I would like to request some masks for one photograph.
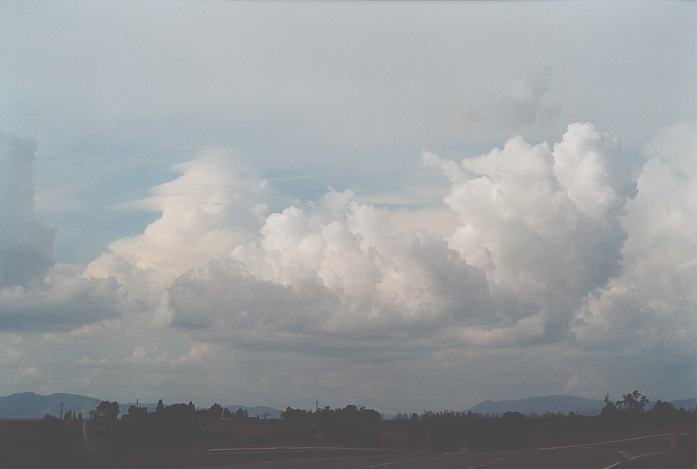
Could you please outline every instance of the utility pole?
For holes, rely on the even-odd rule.
[[[319,406],[318,399],[316,399],[316,412],[318,412]]]
[[[64,403],[62,401],[60,404],[60,410],[59,412],[60,420],[63,420],[63,407]]]

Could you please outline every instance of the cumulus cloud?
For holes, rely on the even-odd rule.
[[[139,208],[161,212],[161,216],[147,227],[143,234],[117,240],[110,244],[108,251],[90,264],[86,270],[89,275],[98,278],[115,277],[129,287],[129,292],[137,298],[145,298],[172,282],[175,278],[211,260],[226,257],[232,249],[251,238],[258,228],[269,208],[268,204],[273,197],[266,181],[235,164],[233,159],[222,150],[214,149],[202,153],[193,161],[176,165],[171,169],[182,174],[177,179],[154,188],[151,196],[132,205]]]
[[[494,294],[507,296],[517,306],[509,309],[511,318],[542,316],[538,321],[519,323],[520,327],[539,331],[539,337],[560,338],[568,331],[568,322],[576,308],[587,294],[604,285],[620,268],[621,248],[626,236],[620,220],[627,200],[633,193],[633,186],[626,171],[619,165],[615,142],[589,124],[572,124],[559,142],[552,147],[545,143],[532,146],[521,137],[512,138],[502,147],[480,156],[464,159],[459,166],[426,153],[424,160],[427,165],[439,167],[453,184],[444,202],[459,216],[460,225],[448,238],[448,246],[457,251],[468,264],[484,271]],[[529,328],[542,321],[546,327]]]
[[[684,123],[663,130],[645,146],[645,152],[649,159],[643,168],[637,182],[637,195],[630,203],[623,224],[629,235],[622,249],[624,261],[622,272],[611,280],[606,287],[592,295],[577,313],[575,331],[581,343],[588,347],[605,347],[620,351],[629,351],[644,348],[694,357],[695,350],[694,339],[697,334],[697,164],[697,125]]]
[[[108,252],[87,267],[88,274],[102,278],[117,277],[130,296],[141,298],[150,305],[164,305],[163,315],[176,327],[229,338],[260,337],[278,335],[365,332],[369,329],[385,334],[392,326],[431,325],[449,318],[484,318],[483,311],[489,308],[485,278],[475,269],[470,268],[440,240],[426,239],[415,234],[405,235],[404,229],[387,221],[389,212],[359,203],[352,192],[329,191],[322,200],[293,206],[259,219],[259,207],[266,208],[266,183],[253,175],[241,176],[237,169],[221,156],[213,158],[208,155],[175,168],[183,173],[179,178],[156,189],[155,196],[145,202],[162,208],[162,216],[148,227],[142,235],[113,242]],[[209,210],[212,198],[215,210]]]
[[[172,325],[194,332],[203,331],[203,336],[213,340],[229,341],[233,337],[241,344],[245,343],[259,345],[265,342],[270,343],[279,337],[292,338],[293,334],[310,333],[315,328],[311,323],[322,323],[336,300],[325,290],[310,281],[292,288],[281,284],[262,280],[242,273],[236,264],[224,265],[213,261],[204,267],[180,277],[168,291],[169,305],[172,311]]]
[[[0,331],[69,331],[69,339],[91,344],[92,352],[81,352],[76,370],[86,382],[103,367],[124,374],[137,373],[157,388],[181,371],[205,373],[203,366],[258,370],[261,355],[267,362],[265,380],[293,361],[278,350],[304,352],[314,367],[350,366],[368,362],[375,377],[391,370],[408,383],[411,370],[381,364],[409,360],[426,377],[435,359],[451,372],[465,363],[480,373],[488,359],[512,361],[508,372],[540,362],[559,372],[571,365],[572,375],[564,371],[558,388],[592,389],[616,374],[615,365],[593,366],[578,357],[599,352],[619,363],[625,353],[640,353],[643,363],[694,365],[697,230],[694,125],[683,124],[664,130],[644,148],[649,159],[636,182],[620,162],[618,143],[589,123],[571,124],[558,142],[533,144],[517,136],[486,153],[453,162],[425,152],[422,162],[443,176],[443,205],[409,210],[371,206],[352,191],[330,189],[321,199],[302,202],[283,199],[261,177],[235,163],[234,157],[224,150],[211,150],[173,168],[179,175],[133,206],[161,213],[141,234],[114,241],[105,252],[84,269],[47,263],[26,281],[0,288]],[[19,365],[51,369],[31,354],[20,359],[8,358],[20,378]],[[486,380],[500,379],[492,370]]]
[[[79,271],[67,266],[54,265],[53,251],[54,231],[45,225],[36,214],[34,208],[34,187],[32,177],[32,166],[35,156],[35,144],[30,140],[0,132],[0,331],[66,331],[82,325],[117,316],[122,306],[117,291],[118,285],[112,280],[94,280],[83,277]]]
[[[467,265],[445,246],[442,240],[425,239],[417,235],[407,236],[391,224],[386,210],[358,203],[351,192],[330,192],[317,204],[305,210],[293,207],[269,216],[261,230],[261,237],[257,242],[235,249],[232,257],[244,265],[254,276],[278,283],[293,286],[309,281],[317,283],[337,297],[339,303],[324,316],[329,330],[379,328],[415,323],[426,324],[460,316],[481,317],[488,307],[487,286],[480,273]]]
[[[129,296],[142,298],[163,322],[185,331],[197,340],[227,341],[238,346],[266,341],[296,343],[312,338],[329,345],[335,339],[376,337],[418,341],[427,338],[438,343],[485,346],[512,346],[571,339],[577,310],[621,273],[623,249],[628,236],[625,220],[627,204],[636,193],[635,184],[620,162],[617,142],[590,124],[571,124],[557,144],[531,144],[518,136],[486,154],[453,162],[425,153],[424,163],[441,171],[451,185],[443,203],[450,211],[452,229],[444,235],[437,230],[419,229],[419,220],[426,224],[435,218],[414,216],[407,229],[394,211],[361,203],[352,191],[330,191],[320,200],[293,204],[277,212],[269,208],[273,193],[262,179],[233,165],[227,155],[213,152],[174,168],[182,175],[154,190],[153,196],[140,204],[163,212],[141,235],[117,241],[85,271],[96,278],[116,278]]]

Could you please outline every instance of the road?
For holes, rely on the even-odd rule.
[[[473,452],[453,453],[410,451],[359,451],[343,454],[339,451],[314,454],[310,452],[263,454],[250,455],[216,456],[206,467],[240,469],[411,469],[427,468],[432,469],[519,469],[523,468],[540,469],[641,469],[649,468],[676,469],[688,468],[669,450],[669,438],[658,436],[651,439],[608,442],[602,444],[515,451]]]

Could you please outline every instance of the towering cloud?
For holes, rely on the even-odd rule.
[[[53,256],[54,231],[46,226],[35,213],[32,168],[35,155],[35,145],[31,140],[0,132],[0,331],[70,330],[81,325],[118,315],[122,305],[116,290],[118,285],[112,280],[93,280],[81,277],[80,272],[67,266],[55,266]]]
[[[330,191],[319,201],[295,204],[266,215],[271,193],[264,180],[238,169],[224,155],[211,153],[175,168],[182,176],[160,187],[142,204],[163,212],[141,235],[113,242],[109,251],[91,264],[86,272],[100,278],[116,277],[130,297],[142,299],[164,322],[187,331],[198,341],[225,341],[237,346],[266,340],[297,345],[309,339],[331,346],[332,339],[360,338],[361,348],[371,344],[364,339],[377,336],[376,347],[390,338],[411,344],[424,340],[442,344],[505,346],[580,340],[595,321],[591,305],[626,274],[637,250],[657,247],[636,248],[645,230],[638,220],[658,183],[641,176],[638,189],[619,159],[617,143],[590,124],[571,124],[558,143],[532,145],[520,137],[512,138],[501,148],[454,163],[426,153],[423,162],[442,171],[451,184],[444,201],[457,221],[446,237],[435,236],[436,230],[420,230],[418,218],[406,231],[392,211],[357,202],[352,191]],[[693,303],[687,290],[678,293],[679,301]],[[667,163],[649,162],[644,174],[655,174],[653,166]],[[687,250],[680,250],[684,261],[690,258]],[[435,219],[424,215],[423,224]]]
[[[179,175],[134,205],[161,213],[141,234],[113,241],[108,250],[84,268],[53,264],[52,232],[34,214],[31,184],[32,145],[16,138],[4,144],[3,218],[16,221],[3,227],[2,283],[0,287],[0,332],[65,331],[102,346],[101,325],[121,334],[110,342],[113,355],[77,358],[139,373],[156,365],[174,372],[205,356],[213,362],[218,353],[243,355],[254,368],[253,354],[262,353],[268,361],[276,350],[306,351],[318,363],[336,357],[367,356],[374,363],[407,355],[427,369],[434,353],[454,367],[462,359],[477,369],[481,360],[521,357],[517,364],[538,360],[566,371],[583,354],[601,351],[604,358],[622,360],[629,353],[655,363],[681,363],[694,370],[697,299],[697,198],[695,126],[683,124],[665,130],[644,148],[648,161],[635,182],[621,163],[617,142],[590,124],[571,124],[557,143],[530,144],[521,137],[510,138],[502,147],[455,162],[425,152],[423,162],[443,175],[443,205],[411,212],[365,204],[351,191],[330,190],[318,200],[302,202],[280,198],[265,180],[238,165],[226,150],[211,150],[173,168]],[[572,383],[605,381],[613,372],[581,363],[573,368]],[[118,318],[91,329],[80,326]],[[562,352],[563,365],[549,351]],[[33,261],[14,265],[17,256]]]
[[[266,181],[236,165],[232,157],[222,149],[203,151],[195,160],[174,166],[173,170],[182,174],[177,179],[154,188],[150,197],[135,204],[140,208],[161,212],[161,217],[149,225],[143,234],[114,241],[105,254],[91,263],[87,270],[90,275],[97,277],[115,276],[124,282],[129,282],[129,276],[148,275],[148,281],[159,287],[167,285],[178,276],[211,260],[226,258],[233,249],[251,238],[263,220],[273,195]]]
[[[34,187],[31,174],[35,151],[35,145],[33,141],[6,133],[0,132],[0,288],[10,286],[26,285],[40,278],[53,264],[53,247],[54,231],[44,225],[34,212]]]
[[[464,159],[460,165],[442,161],[430,153],[424,156],[425,164],[441,168],[453,184],[444,202],[459,216],[461,224],[448,238],[448,245],[459,253],[467,263],[483,270],[495,295],[508,297],[516,305],[503,314],[511,318],[538,317],[538,338],[558,339],[568,332],[569,321],[574,311],[586,295],[605,284],[620,268],[622,243],[627,238],[620,221],[628,198],[633,192],[633,184],[619,163],[615,143],[589,124],[571,124],[560,142],[551,147],[547,144],[530,145],[520,137],[512,138],[501,148],[477,157]],[[531,318],[523,324],[529,327]]]
[[[649,348],[693,358],[696,350],[694,339],[697,331],[697,125],[684,123],[662,130],[644,149],[649,158],[637,181],[637,196],[629,204],[627,216],[622,221],[630,235],[622,249],[624,260],[622,272],[608,283],[606,287],[592,295],[578,312],[575,330],[579,340],[591,347],[609,347],[616,350],[635,350],[639,348]]]

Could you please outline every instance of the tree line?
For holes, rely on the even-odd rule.
[[[249,417],[244,409],[233,412],[216,403],[207,408],[197,409],[192,402],[166,405],[160,400],[153,411],[132,404],[122,415],[117,402],[102,401],[88,418],[72,412],[66,412],[62,419],[48,416],[40,422],[23,424],[0,440],[0,451],[9,462],[13,457],[37,459],[36,467],[49,462],[51,467],[80,467],[85,461],[85,435],[100,442],[101,467],[109,467],[104,461],[125,463],[135,454],[160,454],[177,451],[185,457],[199,458],[206,448],[217,447],[280,445],[312,445],[444,450],[492,450],[540,447],[551,442],[569,443],[621,437],[634,433],[691,432],[694,438],[697,414],[695,410],[675,409],[671,403],[658,401],[653,405],[638,391],[634,391],[613,402],[607,395],[600,415],[554,414],[526,415],[516,412],[507,412],[502,415],[481,415],[470,412],[442,411],[398,416],[393,419],[385,419],[374,409],[352,405],[336,408],[326,407],[313,410],[286,408],[279,419],[261,420]]]

